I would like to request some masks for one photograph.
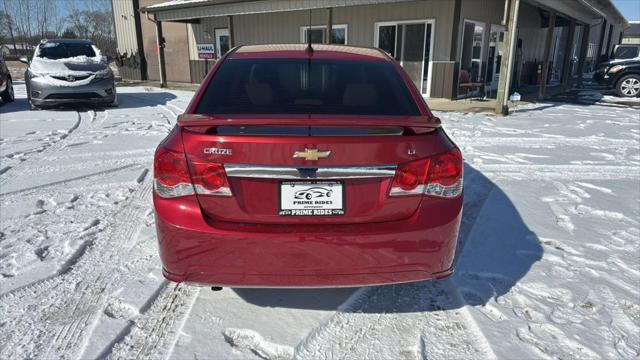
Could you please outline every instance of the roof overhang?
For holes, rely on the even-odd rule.
[[[194,0],[176,1],[174,0],[141,8],[140,11],[146,13],[152,13],[157,21],[178,21],[183,22],[186,20],[208,17],[280,12],[302,10],[321,9],[350,6],[375,4],[407,2],[413,0],[325,0],[321,1],[313,0],[255,0],[251,1],[235,0]]]
[[[547,0],[526,0],[530,3],[541,8],[554,11],[560,15],[570,18],[585,24],[591,24],[593,19],[606,18],[609,23],[621,25],[624,27],[628,26],[626,19],[621,14],[615,6],[610,0],[577,0],[569,1]]]

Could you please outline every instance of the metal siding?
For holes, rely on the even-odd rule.
[[[396,3],[409,1],[407,0],[325,0],[321,1],[315,0],[264,0],[260,1],[255,1],[239,2],[209,5],[201,5],[196,7],[182,8],[176,8],[168,10],[157,10],[149,9],[155,12],[160,20],[172,20],[189,19],[205,17],[233,15],[243,15],[255,13],[278,12],[302,10],[313,8],[318,9],[332,7],[340,7],[367,4],[389,3],[396,2]]]
[[[505,0],[463,0],[461,4],[461,19],[466,19],[478,21],[490,24],[501,24],[502,19],[504,12]],[[523,13],[522,9],[519,13]]]
[[[125,53],[130,54],[137,52],[136,31],[135,27],[133,3],[132,0],[114,0],[112,1],[114,16],[113,15],[116,34],[118,52],[121,54]]]
[[[333,24],[346,24],[348,28],[347,40],[349,45],[373,47],[374,43],[375,23],[380,22],[435,19],[434,33],[433,60],[438,61],[448,60],[451,47],[451,37],[453,19],[454,3],[448,0],[422,0],[409,2],[341,7],[333,8]],[[279,43],[300,43],[300,28],[309,25],[309,10],[274,12],[234,16],[234,34],[236,45],[245,45]],[[227,27],[226,17],[201,18],[201,23],[192,25],[196,43],[205,42],[203,31],[208,30],[211,34],[214,27]],[[449,94],[452,80],[438,79],[434,76],[431,89],[434,93]],[[325,8],[312,11],[312,26],[326,25],[328,12]],[[197,82],[202,73],[202,64],[192,61],[192,67],[198,67],[191,70],[191,81]],[[309,4],[305,1],[299,1],[295,6],[303,7]],[[446,76],[452,76],[450,64],[446,68]],[[434,67],[431,72],[435,75],[439,68]]]
[[[183,23],[177,23],[163,22],[163,31],[166,42],[165,53],[165,59],[167,78],[168,81],[182,82],[191,82],[191,75],[189,67],[189,53],[187,29],[187,25]],[[148,20],[144,14],[141,17],[142,35],[145,53],[145,56],[147,60],[149,80],[159,80],[159,72],[155,25],[152,21]],[[140,7],[146,6],[161,2],[161,0],[140,0]]]

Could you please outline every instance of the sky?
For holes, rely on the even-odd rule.
[[[626,19],[630,21],[640,20],[640,0],[613,0],[613,2]]]

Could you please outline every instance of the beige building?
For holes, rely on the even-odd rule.
[[[497,110],[505,101],[505,96],[514,90],[540,92],[543,98],[546,86],[569,86],[604,55],[609,54],[627,23],[609,0],[256,0],[252,1],[230,0],[113,0],[119,50],[143,53],[147,66],[137,78],[165,81],[199,82],[217,58],[234,46],[251,44],[314,42],[333,43],[382,48],[398,60],[412,79],[417,88],[427,97],[459,98],[469,96],[497,98]],[[138,28],[127,25],[120,13],[126,8],[141,20]]]

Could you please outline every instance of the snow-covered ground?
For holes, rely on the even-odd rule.
[[[16,84],[17,102],[0,106],[0,358],[225,358],[305,359],[336,358],[358,359],[491,358],[639,358],[640,346],[640,111],[624,107],[542,104],[520,107],[514,115],[505,118],[482,114],[442,113],[446,129],[465,154],[465,210],[461,234],[461,251],[456,274],[449,280],[369,288],[308,290],[226,289],[219,292],[169,283],[161,278],[150,199],[153,150],[191,98],[192,93],[137,87],[119,87],[120,107],[96,110],[80,109],[27,111],[24,85]]]

